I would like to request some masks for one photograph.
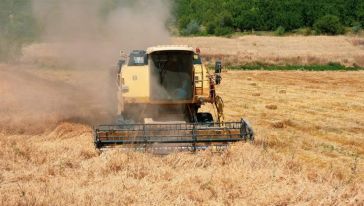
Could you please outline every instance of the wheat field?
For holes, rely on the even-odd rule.
[[[206,56],[208,60],[213,60],[217,58],[222,59],[225,65],[230,65],[253,64],[258,63],[280,65],[290,64],[291,65],[309,65],[320,64],[337,63],[348,66],[360,66],[364,67],[364,41],[363,37],[335,36],[292,36],[280,37],[247,35],[249,36],[236,36],[231,38],[215,37],[175,37],[171,39],[174,44],[184,44],[193,46],[201,49],[202,54]]]
[[[42,102],[36,99],[41,95],[67,92],[69,87],[59,87],[59,81],[72,85],[70,78],[74,70],[47,70],[35,68],[27,69],[25,74],[9,72],[26,68],[26,65],[0,65],[0,132],[0,205],[200,205],[364,205],[364,72],[307,72],[225,71],[222,76],[224,81],[218,88],[218,93],[224,98],[226,120],[238,120],[243,117],[249,120],[256,132],[256,143],[238,143],[231,146],[227,151],[220,153],[205,151],[194,153],[178,153],[165,156],[157,156],[150,154],[114,151],[100,153],[94,149],[91,125],[74,118],[68,119],[61,115],[70,107],[65,108],[59,113],[52,112],[52,107],[38,115],[39,107],[33,109],[18,101],[33,102],[43,108]],[[87,119],[87,107],[82,107],[81,112],[70,111]],[[48,88],[29,97],[24,94],[40,88]],[[60,96],[51,96],[59,104],[65,104]],[[77,95],[78,101],[84,99]],[[25,91],[20,97],[16,95]],[[206,110],[212,109],[207,105]]]
[[[78,68],[73,69],[58,56],[56,47],[48,44],[35,44],[24,48],[23,57],[17,65],[1,64],[0,72],[0,205],[364,205],[364,71],[353,72],[259,71],[224,71],[222,84],[218,86],[217,92],[224,100],[226,121],[232,121],[244,118],[250,121],[256,133],[255,143],[238,143],[221,153],[206,151],[194,153],[174,153],[163,157],[145,153],[110,151],[101,153],[93,147],[92,125],[109,121],[108,117],[114,112],[109,89],[105,83],[105,69]],[[342,36],[336,37],[293,37],[243,36],[230,38],[210,37],[172,38],[173,44],[186,44],[201,48],[202,53],[209,62],[221,57],[225,65],[237,65],[251,63],[286,64],[321,64],[336,62],[349,66],[364,65],[363,38]],[[212,111],[208,105],[203,110]]]

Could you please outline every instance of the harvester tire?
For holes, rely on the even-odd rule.
[[[212,123],[213,121],[213,117],[211,113],[207,113],[207,112],[205,113],[197,113],[197,121],[200,123]]]

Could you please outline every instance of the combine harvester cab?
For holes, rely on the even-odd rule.
[[[191,151],[202,150],[212,147],[217,150],[223,150],[231,143],[241,141],[254,140],[254,133],[249,124],[243,119],[233,122],[225,122],[224,119],[222,98],[216,94],[215,86],[221,83],[221,61],[216,61],[215,72],[211,74],[202,63],[199,51],[187,46],[173,46],[160,46],[148,48],[146,51],[138,50],[131,52],[128,58],[119,61],[117,75],[118,95],[118,112],[119,118],[117,123],[112,125],[100,125],[94,130],[95,136],[95,144],[98,149],[119,148],[125,150],[146,151],[156,153],[168,153],[172,151]],[[211,113],[199,112],[200,107],[206,104],[213,104],[217,119],[215,122]]]

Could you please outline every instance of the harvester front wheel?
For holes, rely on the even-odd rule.
[[[214,119],[213,121],[213,117],[211,113],[204,113],[200,112],[202,113],[197,113],[197,121],[200,123],[213,123]]]

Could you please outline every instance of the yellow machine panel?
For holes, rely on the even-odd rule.
[[[195,88],[195,95],[199,97],[203,96],[207,98],[208,98],[209,94],[210,87],[210,83],[209,74],[206,68],[201,64],[195,64],[194,67]]]
[[[141,66],[125,67],[122,72],[122,78],[121,80],[123,85],[127,85],[129,91],[123,94],[124,98],[132,98],[149,99],[150,95],[150,81],[149,68],[146,64],[146,66]]]

